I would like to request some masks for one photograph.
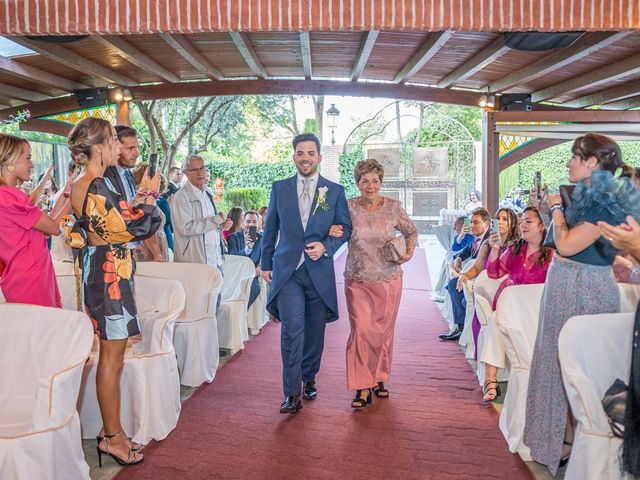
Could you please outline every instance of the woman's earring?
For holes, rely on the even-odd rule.
[[[102,168],[104,165],[102,151],[100,150],[101,166]]]

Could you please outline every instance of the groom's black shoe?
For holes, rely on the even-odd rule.
[[[281,405],[280,409],[280,413],[287,413],[291,414],[296,413],[303,408],[303,406],[299,396],[287,396],[284,401]]]
[[[317,390],[316,386],[315,381],[311,381],[309,382],[305,382],[303,385],[303,398],[310,401],[316,399],[317,395]]]

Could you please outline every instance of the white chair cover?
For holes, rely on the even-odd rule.
[[[184,308],[185,292],[178,281],[146,277],[136,277],[135,297],[142,334],[131,338],[126,352],[121,384],[121,421],[124,429],[137,443],[146,444],[151,440],[162,440],[172,431],[177,422],[181,408],[179,375],[172,340],[175,320]],[[95,380],[99,351],[99,343],[96,335],[90,359],[85,366],[83,374],[83,386],[78,402],[83,438],[95,438],[102,426],[102,420],[97,400]],[[65,308],[75,308],[75,277],[62,275],[57,277]]]
[[[181,384],[192,387],[196,387],[203,383],[213,381],[219,362],[219,354],[218,331],[216,317],[216,303],[222,284],[222,276],[217,267],[206,265],[183,263],[142,262],[137,264],[136,277],[152,277],[178,280],[183,286],[186,298],[185,307],[175,322],[173,342],[177,358]]]
[[[496,321],[498,328],[502,334],[506,354],[511,366],[508,388],[500,418],[499,424],[512,452],[517,452],[526,461],[530,460],[529,450],[522,441],[524,431],[526,403],[530,366],[538,328],[540,305],[544,284],[509,286],[501,294],[496,311]],[[640,285],[632,284],[619,284],[622,313],[634,312],[640,296]]]
[[[498,301],[494,318],[498,328],[503,336],[503,345],[511,367],[509,374],[508,387],[500,417],[499,426],[508,444],[510,452],[519,454],[526,462],[531,460],[529,448],[523,443],[523,438],[526,415],[526,401],[531,362],[538,326],[540,305],[544,284],[539,284],[510,286],[502,292]]]
[[[248,317],[247,321],[250,334],[253,335],[257,335],[261,329],[269,320],[269,314],[266,309],[269,285],[263,278],[259,278],[260,288],[260,293],[258,297],[251,306],[248,311]]]
[[[463,291],[466,304],[464,328],[458,342],[464,349],[466,358],[471,359],[475,359],[475,344],[473,336],[473,329],[472,324],[475,311],[474,296],[474,280],[469,280],[463,284]]]
[[[225,259],[223,264],[224,276],[222,291],[222,300],[218,312],[218,333],[220,348],[227,349],[233,354],[244,348],[244,341],[248,340],[248,314],[247,309],[251,286],[255,273],[255,267],[248,257],[232,255],[225,255]]]
[[[80,426],[76,405],[80,387],[83,367],[91,349],[93,330],[90,319],[84,313],[64,311],[60,309],[18,304],[0,304],[0,416],[0,478],[37,480],[60,479],[89,479],[89,467],[85,461],[81,443]]]
[[[477,344],[478,353],[477,360],[478,358],[477,374],[480,385],[484,385],[485,377],[484,361],[499,367],[496,379],[500,382],[504,382],[508,380],[508,365],[505,361],[506,356],[502,342],[502,338],[497,329],[495,321],[494,313],[492,309],[493,300],[500,285],[505,277],[498,279],[490,279],[485,269],[477,276],[474,286],[475,311],[479,319],[480,327]],[[482,361],[485,356],[486,360]]]
[[[634,318],[634,313],[622,313],[579,316],[569,318],[559,335],[559,356],[564,384],[572,411],[577,422],[571,455],[564,478],[568,480],[612,480],[621,478],[619,459],[621,440],[613,436],[601,402],[605,392],[618,377],[627,383],[630,368]]]
[[[444,293],[445,319],[449,325],[450,331],[454,331],[453,311],[452,309],[451,298],[448,291],[445,288]],[[450,264],[447,264],[447,277],[445,282],[445,286],[452,278],[457,278],[460,274],[451,268]],[[473,259],[468,259],[463,262],[461,271],[464,271],[476,261]]]

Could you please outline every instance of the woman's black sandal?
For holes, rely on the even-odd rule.
[[[351,403],[351,407],[355,409],[361,409],[372,403],[372,390],[367,388],[367,394],[366,399],[361,398],[361,393],[365,390],[363,389],[356,391],[356,395],[354,399],[353,399]]]
[[[373,388],[373,391],[378,398],[387,398],[389,397],[389,393],[388,389],[386,389],[383,382],[378,382],[377,386]]]
[[[501,395],[501,390],[497,380],[485,380],[483,388],[483,402],[490,402],[494,400]],[[494,391],[493,397],[489,398],[485,398],[488,396],[493,395],[489,392]]]
[[[569,455],[568,455],[560,460],[559,467],[564,467],[569,462],[570,456],[570,452]],[[571,446],[573,445],[572,442],[569,442],[565,440],[564,442],[563,440],[563,445],[567,445]]]

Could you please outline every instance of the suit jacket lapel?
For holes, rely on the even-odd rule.
[[[294,199],[294,204],[295,211],[294,216],[298,219],[297,223],[302,231],[304,232],[304,228],[300,214],[300,210],[297,189],[297,178],[298,180],[297,174],[290,178],[288,187],[292,190],[292,195]]]

